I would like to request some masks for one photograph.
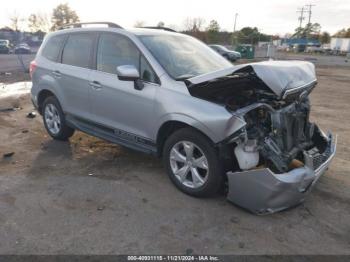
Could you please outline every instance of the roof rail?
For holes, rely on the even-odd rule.
[[[176,31],[170,28],[166,27],[152,26],[145,26],[143,27],[138,27],[140,28],[153,29],[166,30],[164,31],[176,32]]]
[[[106,25],[111,28],[116,28],[123,29],[122,27],[117,24],[110,22],[83,22],[79,23],[76,23],[66,24],[58,28],[58,30],[73,28],[82,28],[84,24],[85,25]]]

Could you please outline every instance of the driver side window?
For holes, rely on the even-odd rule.
[[[105,33],[100,36],[98,44],[97,55],[97,70],[100,71],[113,74],[116,74],[116,67],[123,65],[133,65],[139,70],[141,79],[148,82],[158,83],[158,79],[156,75],[150,66],[145,59],[141,54],[137,47],[133,44],[131,40],[121,35],[111,34]]]

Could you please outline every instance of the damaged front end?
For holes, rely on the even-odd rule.
[[[247,124],[224,141],[225,145],[231,148],[237,161],[237,167],[227,173],[229,190],[228,199],[234,203],[258,214],[273,213],[299,204],[304,201],[307,194],[318,179],[327,169],[336,151],[336,138],[331,134],[325,135],[316,124],[309,122],[310,104],[308,95],[317,84],[313,65],[305,62],[266,62],[237,67],[231,74],[222,77],[218,72],[216,78],[212,79],[208,76],[203,76],[190,80],[189,88],[191,95],[223,105],[236,117],[243,121]]]
[[[307,194],[318,179],[327,169],[336,151],[336,139],[330,134],[326,135],[314,124],[309,122],[308,117],[309,107],[307,98],[305,101],[293,103],[283,108],[276,110],[257,107],[255,110],[247,112],[243,117],[249,123],[239,137],[235,141],[235,154],[240,170],[235,172],[231,171],[227,173],[229,189],[228,199],[234,203],[258,214],[273,213],[297,205],[305,200]],[[263,120],[256,120],[257,115],[262,116]]]

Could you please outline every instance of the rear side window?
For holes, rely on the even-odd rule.
[[[62,56],[62,63],[79,67],[88,68],[90,64],[90,60],[93,44],[94,39],[92,35],[88,34],[73,34],[75,35],[70,35],[65,45]]]
[[[58,56],[62,45],[65,38],[65,35],[61,35],[59,36],[55,36],[50,38],[46,44],[42,52],[42,55],[49,60],[57,62],[56,61],[58,60]]]

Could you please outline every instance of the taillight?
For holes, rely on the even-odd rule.
[[[34,60],[30,62],[29,72],[31,79],[32,77],[34,72],[37,66],[36,61]]]

